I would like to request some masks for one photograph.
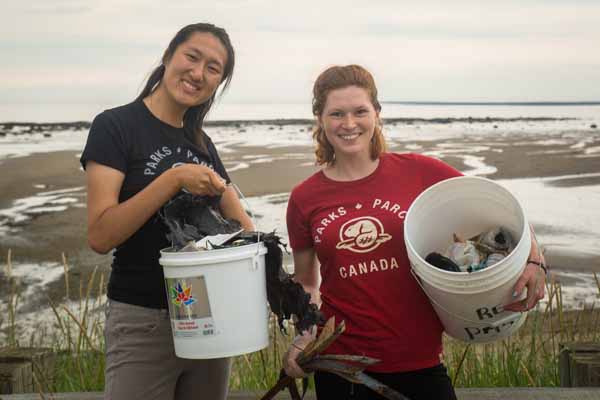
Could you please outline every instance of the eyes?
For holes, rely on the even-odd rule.
[[[351,113],[356,117],[364,117],[368,116],[370,111],[367,107],[361,107],[356,109]],[[343,118],[346,114],[346,112],[341,110],[334,110],[330,112],[329,111],[328,116],[335,118]]]
[[[212,73],[213,74],[218,75],[222,74],[222,68],[217,62],[213,62],[209,61],[206,67],[208,71]],[[185,56],[187,60],[193,63],[196,63],[201,61],[201,57],[195,53],[189,52],[190,53],[185,53]]]

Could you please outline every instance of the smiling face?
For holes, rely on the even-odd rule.
[[[225,66],[227,61],[227,51],[219,39],[211,33],[201,32],[195,32],[184,42],[179,45],[169,60],[165,60],[165,72],[158,89],[163,91],[174,104],[184,109],[204,103],[215,93],[222,80]]]
[[[349,157],[370,157],[370,145],[378,118],[378,113],[373,106],[368,91],[356,86],[348,86],[348,87],[332,90],[328,94],[323,111],[318,120],[325,133],[326,138],[333,148],[337,159]]]

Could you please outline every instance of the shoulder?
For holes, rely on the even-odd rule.
[[[214,143],[211,138],[207,133],[206,130],[202,129],[202,141],[203,139],[206,145],[209,150],[216,153],[216,148]]]
[[[297,199],[307,200],[314,195],[314,194],[323,183],[321,170],[319,170],[303,181],[298,184],[293,188],[291,192],[290,199],[299,200]]]
[[[386,160],[384,162],[396,164],[401,164],[407,167],[414,167],[430,169],[436,169],[440,168],[444,169],[452,167],[437,158],[417,153],[396,153],[388,152],[383,154],[382,155],[382,160]]]
[[[121,127],[137,120],[142,116],[141,101],[135,101],[124,105],[104,110],[95,117],[92,123],[92,128],[96,127],[99,128],[112,128]]]
[[[392,162],[414,163],[425,162],[429,160],[438,160],[434,158],[422,154],[410,152],[404,153],[386,152],[381,155],[382,159]]]

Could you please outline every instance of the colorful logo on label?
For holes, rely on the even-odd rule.
[[[192,287],[191,285],[188,287],[180,282],[176,282],[178,283],[170,288],[171,295],[171,299],[174,305],[179,306],[185,305],[186,306],[190,306],[196,302],[196,300],[191,293]]]
[[[340,239],[336,246],[337,249],[346,249],[354,252],[361,253],[371,252],[381,244],[389,240],[393,237],[385,232],[382,224],[377,218],[365,216],[353,219],[343,224],[339,231]]]

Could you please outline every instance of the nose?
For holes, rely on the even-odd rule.
[[[204,79],[204,75],[205,67],[204,62],[200,62],[193,66],[190,71],[190,77],[195,81],[202,82]]]
[[[344,117],[342,121],[342,124],[343,128],[348,129],[352,129],[356,127],[356,122],[353,115],[351,113],[347,113]]]

